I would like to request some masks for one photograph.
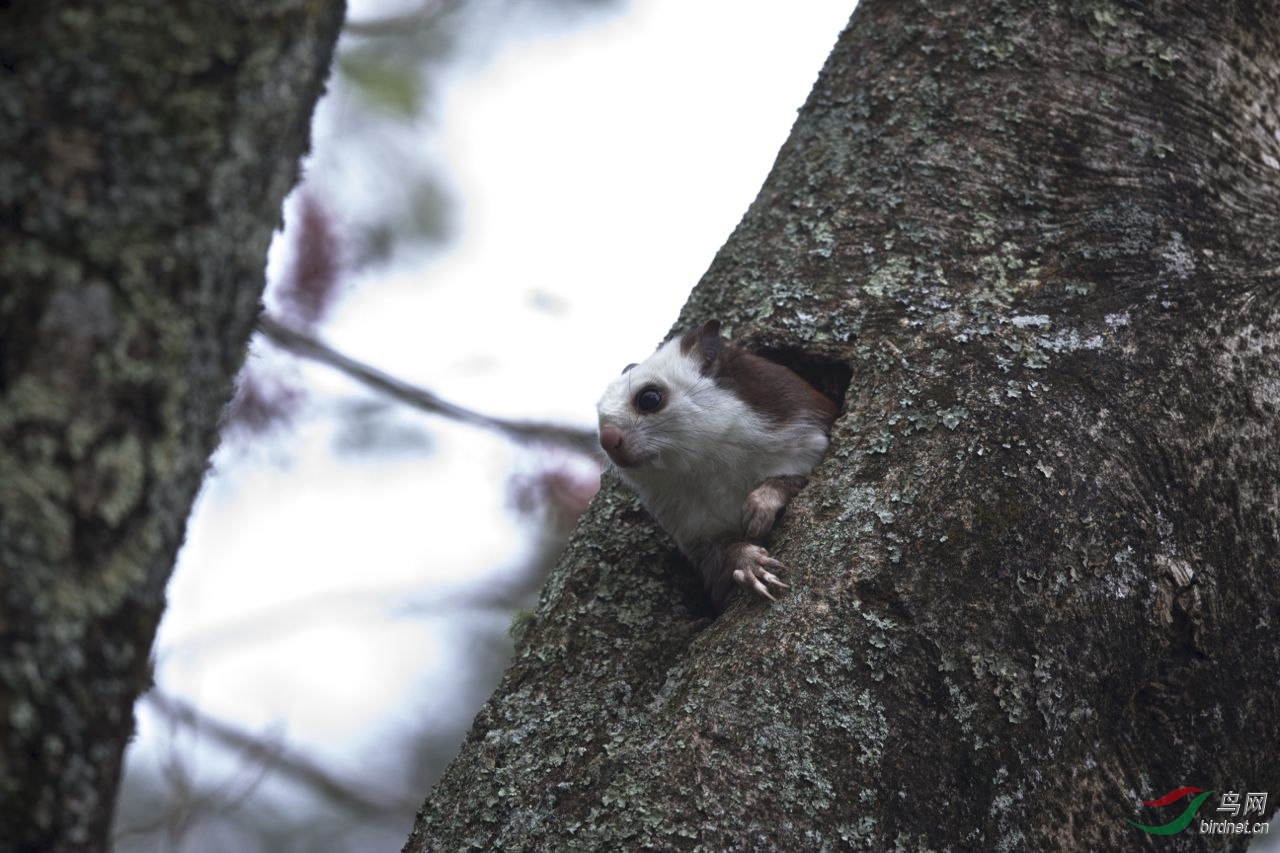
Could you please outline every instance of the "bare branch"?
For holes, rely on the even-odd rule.
[[[410,384],[338,352],[314,337],[290,328],[264,313],[258,320],[258,329],[275,344],[295,354],[330,366],[402,402],[428,412],[495,431],[517,442],[560,446],[593,456],[597,449],[596,437],[593,431],[562,425],[525,421],[516,421],[488,416],[449,402],[429,391]]]
[[[403,36],[407,34],[427,30],[438,26],[441,18],[462,6],[457,0],[436,0],[422,4],[421,8],[404,13],[381,18],[362,20],[348,20],[344,26],[344,33],[372,37]]]
[[[222,745],[250,756],[263,767],[300,783],[334,803],[365,813],[400,813],[413,810],[417,805],[402,792],[380,791],[368,781],[358,782],[343,780],[305,757],[287,752],[282,744],[272,743],[232,725],[208,715],[192,704],[153,689],[143,697],[165,718],[208,736]]]

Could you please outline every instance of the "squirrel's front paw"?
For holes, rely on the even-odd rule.
[[[749,493],[744,501],[741,513],[743,531],[748,538],[755,540],[763,540],[770,532],[780,511],[786,504],[791,494],[772,478]]]
[[[760,546],[747,543],[738,543],[728,548],[726,567],[735,582],[744,588],[771,601],[776,601],[771,591],[790,588],[775,575],[771,571],[787,571],[788,567],[779,561],[771,557],[766,549]]]

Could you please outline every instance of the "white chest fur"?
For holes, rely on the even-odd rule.
[[[669,467],[619,471],[622,478],[636,490],[646,508],[695,564],[715,539],[741,533],[742,508],[747,495],[767,478],[774,476],[807,474],[821,457],[827,445],[827,438],[820,428],[812,424],[794,423],[772,429],[761,423],[739,433],[738,441],[722,442],[717,452],[690,456],[685,463]]]

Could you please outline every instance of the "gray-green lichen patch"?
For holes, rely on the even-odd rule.
[[[1026,670],[1009,656],[995,652],[974,652],[969,655],[973,673],[979,680],[992,682],[990,688],[1000,707],[1007,715],[1009,722],[1015,724],[1021,722],[1026,711],[1026,704],[1030,696],[1030,678]]]
[[[1178,230],[1170,231],[1168,240],[1160,253],[1167,273],[1181,279],[1186,279],[1195,274],[1196,270],[1195,258],[1186,245],[1182,234]]]
[[[912,275],[911,265],[907,259],[895,257],[877,268],[871,275],[863,288],[864,292],[871,296],[878,297],[893,297],[905,291],[909,288]]]
[[[1082,18],[1095,38],[1101,51],[1101,68],[1115,72],[1136,71],[1158,81],[1168,80],[1177,74],[1184,60],[1179,51],[1160,34],[1149,28],[1149,16],[1107,0],[1079,1],[1073,4],[1075,14]]]
[[[109,527],[116,528],[142,501],[147,469],[141,442],[136,435],[126,435],[117,441],[109,442],[98,452],[94,467],[95,484],[82,484],[77,498],[82,504],[81,511],[94,513]]]

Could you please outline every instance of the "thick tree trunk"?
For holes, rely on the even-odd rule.
[[[521,631],[515,663],[422,812],[406,849],[1047,850],[1243,847],[1194,833],[1155,838],[1127,823],[1162,824],[1177,815],[1140,805],[1183,785],[1225,791],[1280,793],[1280,661],[1277,569],[1280,556],[1280,249],[1276,239],[1280,198],[1280,8],[1267,2],[862,2],[836,47],[760,195],[691,298],[682,322],[721,316],[738,339],[831,378],[852,371],[832,448],[775,533],[775,554],[795,568],[790,594],[776,606],[744,601],[711,622],[671,544],[615,481],[603,489],[549,581],[536,617]]]
[[[309,137],[310,115],[326,78],[344,4],[265,2],[249,4],[17,2],[0,11],[0,395],[0,851],[104,850],[134,699],[150,685],[149,655],[169,573],[257,312],[267,245]]]

